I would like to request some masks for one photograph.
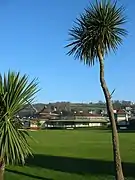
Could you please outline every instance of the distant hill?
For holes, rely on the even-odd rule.
[[[95,110],[95,113],[100,111],[101,110],[105,110],[106,108],[105,104],[89,104],[77,103],[61,102],[57,102],[55,103],[44,104],[42,103],[33,104],[34,108],[36,108],[37,111],[41,111],[44,107],[45,105],[46,107],[47,108],[49,112],[54,110],[55,109],[60,113],[62,111],[72,112],[75,111],[91,111]],[[29,106],[19,112],[19,116],[22,117],[26,117],[33,116],[33,115],[35,112],[33,108],[29,105]]]
[[[33,116],[33,115],[35,112],[33,108],[29,105],[29,106],[24,109],[20,111],[18,115],[21,117],[28,117]],[[38,103],[33,105],[37,110],[37,111],[41,111],[45,105],[46,104]]]
[[[104,102],[100,101],[97,103],[78,103],[62,102],[49,103],[47,104],[41,103],[33,104],[34,108],[36,108],[37,111],[41,111],[44,107],[45,105],[48,111],[49,112],[54,111],[55,108],[59,114],[62,111],[68,112],[81,111],[93,111],[93,112],[98,114],[102,111],[106,111],[106,104]],[[114,109],[121,109],[126,107],[127,106],[131,107],[131,106],[135,108],[135,105],[132,105],[130,101],[118,101],[118,100],[113,102]],[[19,114],[20,117],[26,117],[33,116],[33,115],[35,112],[33,108],[29,105],[28,107],[20,111]]]

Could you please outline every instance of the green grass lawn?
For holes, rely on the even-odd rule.
[[[44,131],[30,132],[30,135],[34,138],[35,142],[30,139],[30,143],[34,152],[34,158],[29,158],[27,161],[25,166],[8,166],[6,169],[6,175],[5,173],[6,180],[37,180],[35,179],[44,180],[106,180],[114,180],[114,174],[112,158],[111,135],[110,131],[102,130],[46,130]],[[121,153],[123,162],[124,172],[128,180],[132,180],[135,179],[135,133],[119,133],[120,141]]]

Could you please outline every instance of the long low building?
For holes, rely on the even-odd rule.
[[[105,125],[107,125],[108,121],[108,118],[104,118],[106,117],[98,119],[79,119],[63,120],[48,120],[43,123],[42,127],[49,128],[74,128],[89,127],[97,127]]]
[[[71,117],[67,117],[60,115],[56,113],[48,113],[44,108],[44,110],[40,112],[36,118],[29,120],[29,122],[27,121],[24,122],[24,126],[30,128],[36,129],[41,127],[42,128],[73,128],[92,127],[98,127],[106,125],[110,125],[109,117],[97,114],[93,114],[89,112],[86,113],[82,111],[78,112],[74,112],[74,113]],[[127,112],[123,110],[116,110],[118,111],[114,111],[115,118],[116,120],[117,126],[128,126],[130,123],[130,117],[128,113],[127,115]]]

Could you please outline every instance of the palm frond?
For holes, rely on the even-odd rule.
[[[17,113],[27,105],[27,101],[32,102],[34,96],[38,90],[37,87],[38,84],[35,79],[31,82],[29,84],[28,77],[29,76],[25,75],[21,76],[19,72],[17,73],[9,71],[8,74],[4,74],[4,76],[0,75],[0,106],[1,110],[0,111],[0,157],[4,159],[6,163],[19,163],[17,162],[23,163],[25,162],[25,158],[32,153],[26,137],[30,135],[25,131],[19,130],[22,129],[22,124],[19,119],[16,118]]]
[[[84,13],[79,16],[81,17],[77,19],[75,24],[71,30],[69,30],[70,42],[66,47],[70,49],[67,54],[70,55],[74,55],[75,59],[79,59],[84,62],[84,64],[90,65],[94,65],[95,61],[96,58],[97,60],[98,53],[97,53],[99,45],[103,55],[108,54],[111,50],[116,51],[118,47],[122,42],[122,37],[126,36],[127,32],[123,27],[126,21],[126,19],[124,15],[124,10],[123,6],[118,7],[116,2],[114,2],[114,3],[109,0],[102,0],[100,1],[96,1],[96,3],[91,3],[87,9],[85,9]]]

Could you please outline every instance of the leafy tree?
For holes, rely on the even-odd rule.
[[[38,128],[41,128],[41,122],[39,121],[38,120],[36,124]]]
[[[120,7],[117,6],[117,3],[113,3],[109,0],[104,0],[106,1],[100,0],[102,1],[96,1],[96,3],[91,3],[89,7],[84,11],[76,21],[76,23],[73,27],[69,32],[70,39],[70,43],[65,47],[69,47],[68,55],[74,55],[75,59],[78,59],[85,64],[89,66],[94,66],[95,62],[99,62],[100,68],[100,81],[103,92],[105,97],[108,113],[112,128],[112,138],[114,158],[115,169],[116,175],[115,173],[116,180],[123,180],[124,178],[121,164],[121,160],[119,147],[119,143],[117,131],[116,124],[113,111],[113,107],[111,99],[111,95],[106,84],[104,76],[104,59],[106,55],[110,53],[111,50],[116,51],[118,47],[122,42],[122,37],[126,35],[127,31],[121,26],[125,23],[124,10],[122,6]]]
[[[31,82],[29,84],[28,77],[29,76],[25,75],[21,76],[19,72],[18,73],[12,72],[9,71],[7,75],[5,73],[3,77],[0,73],[0,179],[2,180],[4,175],[5,165],[10,163],[14,164],[19,163],[25,164],[25,158],[27,158],[27,156],[32,155],[32,152],[30,147],[27,141],[27,136],[29,136],[28,132],[24,130],[22,130],[23,128],[22,124],[18,118],[17,113],[21,110],[28,105],[27,102],[32,103],[33,99],[34,101],[34,96],[37,91],[37,84],[35,79]]]

